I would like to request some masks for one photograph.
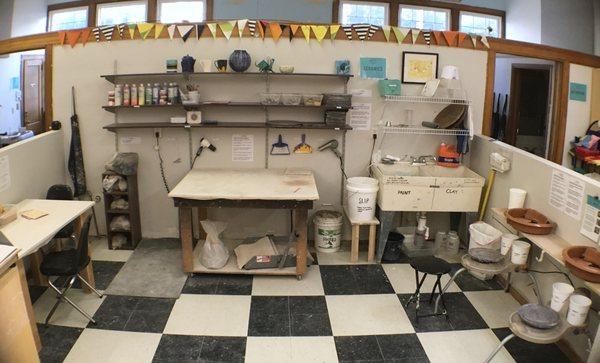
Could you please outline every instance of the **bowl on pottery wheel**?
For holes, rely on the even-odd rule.
[[[573,246],[563,250],[562,254],[566,265],[573,274],[586,281],[598,283],[600,282],[600,253],[595,247],[579,246]]]
[[[507,222],[516,229],[521,232],[538,235],[544,235],[552,233],[556,223],[551,222],[548,218],[541,213],[533,209],[523,208],[508,209],[506,213]]]

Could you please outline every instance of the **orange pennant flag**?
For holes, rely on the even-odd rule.
[[[290,24],[290,27],[292,35],[295,35],[298,29],[299,29],[299,25],[295,24]]]
[[[87,29],[83,29],[81,35],[81,41],[84,46],[87,43],[91,33],[91,28],[85,28]]]
[[[465,39],[467,35],[467,33],[460,32],[459,34],[458,32],[458,46],[460,46],[462,44]]]
[[[432,31],[433,34],[437,45],[441,45],[442,43],[442,35],[441,31]]]
[[[271,22],[269,24],[269,28],[271,33],[271,37],[273,38],[275,42],[277,42],[281,36],[283,32],[279,23]]]
[[[66,36],[66,32],[62,31],[61,31],[59,32],[58,33],[59,44],[61,45],[63,45],[65,44]]]
[[[72,30],[67,32],[67,41],[69,45],[73,48],[76,45],[80,35],[81,35],[81,30]]]
[[[455,41],[458,34],[458,32],[456,31],[443,31],[444,38],[445,38],[448,44],[448,46],[455,46]]]

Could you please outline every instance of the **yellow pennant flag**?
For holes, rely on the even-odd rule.
[[[211,33],[213,38],[217,38],[216,37],[217,24],[215,23],[208,23],[207,26],[209,29],[210,33]]]
[[[129,32],[131,40],[132,39],[134,39],[135,32],[136,26],[136,24],[129,24],[128,27]]]
[[[326,35],[328,30],[327,26],[317,25],[312,25],[311,28],[315,36],[319,43],[323,40]]]
[[[392,26],[392,31],[394,34],[398,43],[402,43],[408,33],[408,30],[403,28],[395,27],[397,26]]]
[[[226,21],[228,22],[224,22],[218,23],[218,24],[225,37],[229,40],[232,34],[236,21]]]
[[[301,25],[300,27],[303,34],[307,42],[307,44],[310,40],[310,26],[308,25]]]
[[[336,37],[339,30],[341,26],[339,25],[330,25],[330,36],[331,40],[334,40]]]
[[[386,41],[389,41],[390,36],[391,32],[391,27],[389,26],[382,26],[382,30],[384,34]]]
[[[164,28],[164,25],[159,23],[158,23],[156,24],[155,25],[155,29],[154,38],[157,39],[159,38]]]
[[[154,24],[150,23],[138,23],[137,26],[137,28],[139,32],[141,37],[145,40],[154,26]]]

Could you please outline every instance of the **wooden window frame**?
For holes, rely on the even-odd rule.
[[[156,4],[156,22],[160,22],[160,15],[159,8],[161,1],[164,2],[186,1],[186,0],[154,0]],[[208,9],[209,4],[209,0],[187,0],[188,1],[202,1],[204,4],[204,15],[203,13],[204,18],[203,22],[207,21],[208,19],[208,15],[209,7]],[[212,11],[212,1],[211,3],[211,13]]]
[[[363,2],[368,3],[368,2],[384,4],[388,4],[387,11],[387,20],[386,25],[392,25],[397,23],[397,10],[395,18],[393,15],[395,11],[393,6],[394,0],[346,0],[348,1],[359,2]],[[345,0],[334,0],[333,3],[332,15],[333,19],[333,23],[339,23],[341,1]]]
[[[418,5],[407,4],[399,3],[398,8],[398,21],[397,26],[400,26],[400,13],[402,8],[404,7],[408,9],[418,9],[434,11],[443,12],[447,14],[447,20],[449,28],[445,30],[452,30],[453,18],[453,14],[451,9],[443,8]]]

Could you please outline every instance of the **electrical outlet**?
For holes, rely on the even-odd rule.
[[[161,138],[162,136],[162,129],[158,128],[155,128],[154,131],[154,137],[157,138]]]

